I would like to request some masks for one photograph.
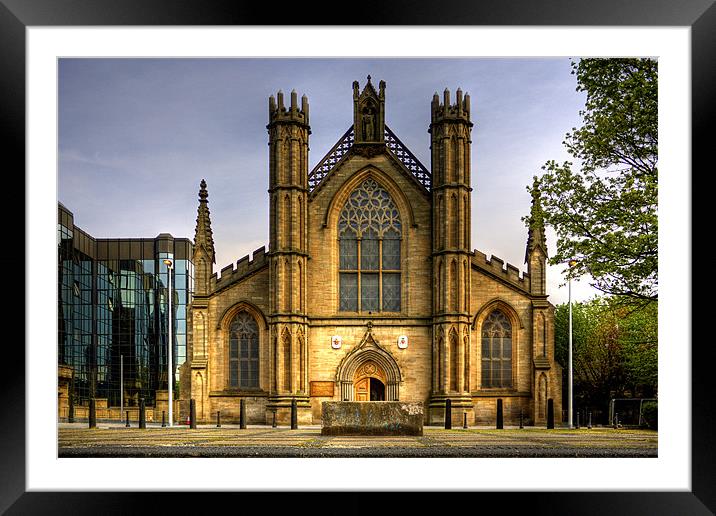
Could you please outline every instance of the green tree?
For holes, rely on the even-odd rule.
[[[653,397],[657,390],[658,382],[657,373],[658,303],[654,302],[645,307],[627,305],[616,297],[597,297],[589,301],[572,304],[573,318],[573,370],[575,403],[579,406],[606,408],[610,399],[617,397]],[[568,345],[569,339],[568,320],[569,304],[563,304],[556,307],[555,318],[555,358],[563,366],[566,379],[568,364]],[[568,393],[565,385],[564,394]]]
[[[576,264],[568,270],[571,277],[591,275],[593,287],[605,293],[647,304],[658,299],[658,265],[657,176],[658,142],[657,61],[650,59],[583,59],[571,64],[577,80],[577,91],[586,92],[586,105],[582,111],[583,125],[567,134],[563,143],[572,157],[580,163],[577,169],[571,160],[560,164],[554,161],[548,161],[532,189],[540,188],[544,222],[555,229],[557,236],[557,252],[549,261],[554,265],[576,259]]]
[[[624,361],[627,374],[627,381],[632,391],[644,397],[650,397],[655,394],[658,384],[658,303],[651,303],[642,309],[636,310],[630,310],[628,306],[611,303],[619,315],[619,337],[623,350]]]

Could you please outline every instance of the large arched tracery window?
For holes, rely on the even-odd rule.
[[[259,388],[259,339],[258,326],[255,319],[246,311],[241,311],[232,319],[229,329],[229,388]]]
[[[482,353],[481,357],[482,387],[497,387],[508,388],[512,387],[512,326],[506,315],[501,310],[495,310],[488,315],[482,325]]]
[[[367,179],[353,191],[340,214],[338,223],[339,245],[339,280],[340,284],[339,307],[341,311],[375,312],[379,311],[396,312],[401,310],[401,244],[402,230],[399,212],[388,192],[372,179]]]

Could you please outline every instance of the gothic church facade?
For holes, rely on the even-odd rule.
[[[322,401],[423,401],[426,424],[442,424],[447,400],[451,400],[454,424],[461,426],[465,412],[471,425],[495,424],[497,400],[502,400],[506,424],[517,424],[521,412],[527,423],[544,424],[550,398],[558,415],[561,408],[561,369],[554,359],[553,307],[547,299],[545,275],[547,253],[537,194],[534,198],[528,233],[525,273],[499,259],[471,249],[471,100],[458,89],[453,103],[447,89],[442,100],[436,93],[430,106],[431,168],[424,167],[385,124],[385,82],[375,87],[369,78],[362,92],[357,81],[353,83],[354,121],[349,129],[316,167],[308,169],[309,105],[305,94],[300,101],[294,91],[285,105],[283,93],[270,97],[268,122],[270,226],[268,246],[213,274],[215,256],[205,181],[201,182],[194,246],[194,293],[190,310],[188,356],[181,371],[182,397],[195,399],[198,422],[210,422],[220,410],[222,421],[238,420],[242,399],[248,424],[288,424],[292,400],[296,400],[299,424],[319,424]]]

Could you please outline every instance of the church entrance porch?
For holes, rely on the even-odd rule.
[[[339,400],[344,401],[399,401],[399,389],[402,378],[400,368],[391,353],[384,349],[374,338],[371,332],[371,323],[369,326],[368,331],[360,344],[343,358],[336,371],[336,379],[340,389]]]

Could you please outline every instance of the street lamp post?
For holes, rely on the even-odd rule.
[[[569,344],[568,357],[568,423],[570,429],[573,428],[573,364],[572,317],[571,285],[571,268],[578,263],[574,260],[569,260],[569,266],[570,270],[568,274],[568,293],[569,315],[569,319],[568,340]]]
[[[167,267],[168,279],[168,355],[168,411],[169,427],[172,427],[173,419],[173,367],[172,356],[173,352],[172,331],[173,324],[172,309],[172,277],[173,261],[165,258],[164,263]]]

